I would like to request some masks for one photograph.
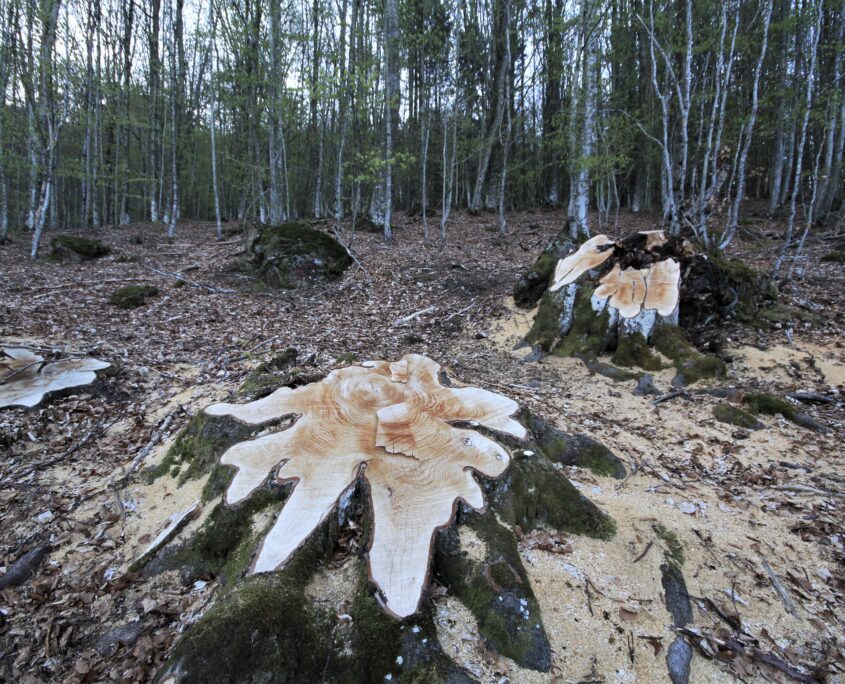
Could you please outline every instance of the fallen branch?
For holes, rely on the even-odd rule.
[[[192,287],[199,289],[205,289],[213,293],[228,294],[236,293],[236,290],[225,288],[218,288],[194,281],[188,279],[178,273],[171,273],[159,270],[150,266],[141,265],[142,268],[166,277],[170,277],[183,282]]]
[[[842,493],[819,489],[810,486],[794,484],[796,485],[784,484],[786,485],[775,485],[771,488],[775,490],[816,495],[827,497],[845,498],[845,494]]]
[[[393,322],[393,326],[402,325],[422,315],[435,311],[437,307],[433,305],[426,308],[427,309],[420,310],[400,318]]]
[[[676,390],[656,398],[652,402],[652,404],[655,405],[674,399],[678,397],[682,397],[687,400],[691,400],[691,396],[687,390]]]
[[[752,645],[747,645],[733,639],[722,640],[712,635],[704,634],[696,629],[681,627],[674,630],[683,635],[706,657],[715,657],[720,660],[730,662],[733,658],[726,656],[722,656],[703,648],[701,641],[705,641],[718,647],[736,654],[746,656],[754,660],[769,666],[799,682],[810,684],[823,680],[823,672],[808,673],[798,669],[772,653],[760,649]]]

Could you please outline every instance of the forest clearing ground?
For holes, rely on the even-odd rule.
[[[633,381],[617,383],[591,372],[575,359],[528,360],[513,347],[530,325],[531,313],[514,309],[508,298],[513,283],[565,221],[560,211],[511,214],[509,237],[498,239],[495,215],[456,215],[446,248],[422,247],[420,220],[401,222],[390,246],[377,235],[356,233],[351,248],[366,271],[353,266],[336,283],[289,291],[260,290],[232,267],[243,247],[236,235],[216,243],[211,224],[181,224],[171,244],[160,225],[139,224],[105,229],[97,236],[113,249],[112,256],[75,265],[28,261],[25,236],[0,248],[0,343],[33,345],[46,359],[76,351],[112,362],[118,371],[93,388],[58,398],[33,409],[0,412],[0,572],[28,550],[49,541],[54,549],[32,581],[0,593],[0,677],[15,681],[148,680],[180,631],[213,596],[214,582],[183,587],[173,572],[145,580],[128,572],[128,565],[174,512],[197,501],[201,480],[179,487],[168,478],[122,490],[116,484],[132,460],[169,417],[168,430],[147,461],[159,460],[179,429],[203,406],[227,398],[254,366],[291,346],[326,371],[350,357],[395,359],[414,351],[452,368],[462,381],[509,395],[568,432],[588,433],[612,449],[633,473],[622,482],[570,467],[568,477],[618,522],[618,533],[610,543],[568,535],[564,554],[540,550],[529,536],[520,542],[553,650],[558,681],[666,681],[665,651],[674,637],[662,598],[660,568],[666,543],[652,528],[658,522],[684,543],[684,574],[690,594],[737,608],[745,629],[783,659],[819,663],[843,649],[842,607],[845,597],[843,521],[845,392],[845,274],[841,264],[819,260],[830,250],[829,233],[812,234],[795,289],[782,299],[819,316],[792,329],[730,330],[731,385],[754,385],[780,396],[793,391],[832,391],[833,403],[802,408],[831,429],[829,436],[805,430],[778,416],[763,416],[766,428],[740,440],[734,427],[715,421],[711,408],[722,400],[701,393],[653,405],[652,398],[632,395]],[[483,648],[474,627],[454,599],[435,591],[443,647],[484,681],[551,681],[552,676],[526,672]],[[752,217],[733,252],[761,269],[771,263],[781,225]],[[122,310],[106,303],[115,289],[132,282],[152,282],[160,293],[138,309]],[[733,680],[727,669],[695,655],[692,681]],[[123,645],[96,643],[111,627],[137,621],[137,633]],[[796,606],[796,616],[789,615],[764,569],[768,561]],[[621,215],[620,232],[655,227],[650,216]],[[694,625],[707,632],[717,628],[715,613],[695,609]],[[654,373],[655,385],[668,391],[672,373]],[[756,677],[750,664],[737,659],[735,671]],[[808,487],[831,495],[776,489],[785,486]]]

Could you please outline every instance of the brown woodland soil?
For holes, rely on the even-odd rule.
[[[840,678],[842,670],[845,539],[843,535],[845,404],[845,267],[820,259],[833,250],[833,228],[813,234],[784,302],[817,315],[817,320],[765,330],[738,327],[727,330],[730,377],[723,384],[758,387],[779,396],[799,390],[825,393],[833,402],[801,408],[832,430],[828,436],[809,431],[776,416],[762,416],[766,428],[749,435],[714,420],[711,407],[722,400],[700,393],[653,405],[651,398],[632,395],[633,382],[617,383],[591,373],[578,360],[549,358],[538,363],[511,349],[530,324],[530,314],[514,309],[508,297],[515,281],[564,222],[560,211],[510,214],[508,238],[497,238],[495,215],[455,215],[446,248],[422,245],[421,221],[401,218],[392,245],[373,234],[355,234],[351,249],[360,262],[335,283],[288,291],[263,290],[232,266],[244,255],[237,235],[216,243],[210,223],[183,223],[171,244],[160,225],[140,224],[104,229],[95,236],[112,248],[111,256],[77,265],[28,260],[25,236],[0,247],[0,344],[31,346],[49,360],[79,352],[112,362],[116,372],[88,388],[46,401],[37,408],[0,410],[0,576],[21,555],[43,543],[52,549],[31,580],[0,592],[0,681],[149,681],[181,631],[214,596],[215,581],[184,587],[173,572],[142,580],[127,567],[172,513],[196,501],[203,482],[193,481],[180,488],[164,477],[151,486],[115,484],[168,416],[168,430],[147,460],[154,463],[191,416],[212,402],[224,400],[254,367],[291,346],[322,371],[367,358],[395,359],[415,351],[451,368],[458,379],[511,396],[568,432],[586,433],[602,441],[624,460],[631,474],[622,482],[570,467],[566,475],[618,522],[618,533],[611,543],[571,536],[556,554],[527,537],[521,546],[555,656],[552,674],[529,673],[484,648],[468,613],[455,599],[435,590],[438,628],[445,650],[483,681],[667,681],[665,653],[674,636],[663,601],[660,572],[666,541],[654,534],[655,521],[678,536],[685,551],[684,576],[696,602],[694,626],[708,635],[725,626],[706,598],[738,612],[744,629],[784,663],[823,664]],[[783,226],[757,217],[752,206],[732,254],[759,268],[770,268]],[[720,664],[695,654],[692,681],[768,680],[783,676],[745,656]],[[143,282],[154,284],[160,293],[138,309],[123,310],[107,301],[120,286]],[[137,632],[113,649],[94,647],[113,627],[136,621]],[[652,216],[623,214],[611,235],[656,227]],[[796,608],[791,616],[770,581],[763,562],[772,567]],[[655,385],[668,391],[672,373],[655,373]],[[189,283],[155,272],[182,273]]]

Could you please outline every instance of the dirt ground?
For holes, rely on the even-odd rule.
[[[148,486],[123,477],[139,452],[152,443],[145,464],[158,461],[181,428],[205,405],[226,399],[256,365],[291,346],[322,371],[345,364],[351,357],[395,359],[408,352],[423,353],[449,368],[457,379],[511,396],[567,432],[588,434],[602,442],[624,461],[630,475],[621,481],[569,467],[566,474],[583,493],[614,518],[619,530],[610,542],[569,535],[559,553],[539,549],[528,536],[520,544],[555,657],[551,674],[526,671],[484,648],[469,612],[454,598],[436,591],[436,623],[445,651],[483,682],[668,682],[666,652],[675,637],[664,602],[660,566],[672,543],[655,532],[655,522],[680,542],[694,617],[687,636],[695,647],[690,681],[843,680],[845,579],[843,526],[845,406],[845,271],[841,263],[821,261],[835,237],[831,231],[814,233],[782,301],[816,316],[792,327],[730,328],[725,352],[731,373],[716,385],[763,389],[781,397],[797,391],[820,393],[830,401],[799,407],[831,431],[825,435],[798,426],[779,416],[762,416],[766,428],[749,434],[714,419],[712,406],[725,400],[697,392],[660,402],[633,394],[634,381],[616,382],[591,372],[577,359],[547,357],[537,363],[515,347],[530,325],[532,313],[515,308],[509,294],[517,277],[564,224],[560,212],[511,214],[509,237],[497,238],[495,215],[456,216],[445,249],[423,246],[420,220],[405,220],[389,246],[377,235],[356,234],[350,246],[359,262],[335,283],[282,292],[257,289],[250,277],[233,268],[244,247],[238,235],[216,242],[209,224],[180,224],[175,241],[166,240],[162,226],[140,224],[104,229],[97,237],[113,248],[110,257],[74,265],[28,260],[25,238],[0,247],[0,346],[26,346],[49,359],[85,354],[111,362],[114,371],[91,386],[50,399],[33,409],[0,409],[0,577],[23,554],[47,543],[51,549],[31,580],[0,592],[0,682],[150,681],[177,637],[214,598],[214,579],[183,586],[174,572],[144,580],[128,568],[172,515],[198,501],[202,479],[178,486],[166,477]],[[775,257],[781,226],[755,216],[752,209],[732,255],[765,269]],[[123,310],[107,304],[115,289],[130,283],[154,283],[160,292],[139,309]],[[655,227],[649,216],[622,215],[612,235]],[[654,373],[654,385],[668,393],[673,373]],[[743,644],[743,653],[727,658],[726,642]],[[201,525],[205,510],[185,530]],[[465,547],[477,543],[462,532]]]

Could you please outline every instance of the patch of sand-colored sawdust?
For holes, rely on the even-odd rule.
[[[809,373],[815,381],[831,386],[845,386],[845,350],[831,345],[822,346],[805,341],[799,341],[792,347],[777,345],[763,350],[750,346],[741,347],[734,352],[736,366],[748,375],[765,375],[768,380],[790,384],[802,379],[798,374]]]
[[[712,629],[719,621],[704,601],[709,598],[729,611],[736,609],[745,630],[761,638],[764,647],[791,647],[806,655],[806,645],[837,638],[836,620],[818,620],[828,611],[826,583],[836,562],[824,548],[793,533],[798,515],[807,505],[807,496],[777,488],[777,465],[788,463],[786,485],[812,470],[817,478],[834,478],[845,460],[834,436],[820,436],[776,416],[763,416],[764,430],[738,435],[735,427],[715,421],[711,408],[722,400],[702,393],[653,405],[651,397],[633,396],[634,381],[616,382],[591,372],[578,359],[547,357],[536,363],[526,359],[531,350],[514,349],[530,327],[534,312],[519,311],[509,299],[504,305],[508,313],[492,326],[488,343],[500,370],[511,365],[511,377],[541,378],[531,386],[534,399],[542,399],[544,416],[566,431],[592,435],[624,460],[630,476],[620,481],[573,467],[563,469],[575,486],[616,521],[617,533],[609,542],[571,535],[564,553],[553,553],[521,543],[521,550],[554,655],[553,681],[669,682],[665,651],[676,637],[665,603],[660,569],[670,551],[667,532],[682,543],[684,559],[682,569],[694,609],[693,625]],[[550,681],[550,677],[479,656],[472,618],[456,600],[441,598],[439,602],[438,629],[448,653],[487,682],[500,681],[503,668],[511,681]],[[829,384],[841,383],[841,351],[806,344],[794,349],[775,348],[766,353],[746,347],[739,351],[728,382],[747,380],[761,373],[777,373],[795,359],[805,363],[810,354]],[[789,613],[764,568],[767,562],[782,582],[795,577],[813,589],[800,594],[795,616]],[[735,681],[733,673],[697,654],[693,655],[691,682]],[[652,373],[656,386],[668,391],[674,371]],[[529,386],[513,383],[518,392]]]

